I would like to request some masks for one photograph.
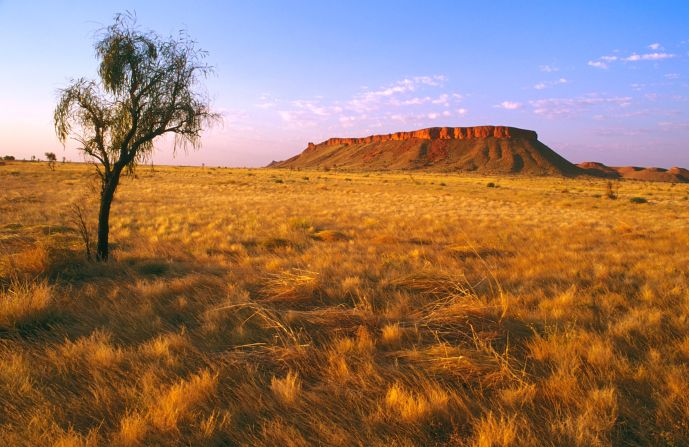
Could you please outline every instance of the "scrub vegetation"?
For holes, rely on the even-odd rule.
[[[610,200],[607,180],[413,173],[262,170],[143,166],[119,185],[110,222],[111,259],[105,264],[85,260],[83,227],[94,229],[97,216],[73,210],[96,210],[98,186],[90,166],[60,163],[53,172],[40,163],[7,162],[0,170],[0,445],[216,445],[289,446],[314,445],[596,446],[619,445],[685,446],[689,435],[689,185],[622,181],[615,185],[616,200]]]

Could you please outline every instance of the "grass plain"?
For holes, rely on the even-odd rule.
[[[327,445],[584,446],[633,445],[680,446],[689,444],[689,185],[625,181],[617,184],[617,200],[606,198],[606,181],[591,179],[500,177],[440,174],[143,167],[120,185],[111,211],[112,262],[88,263],[69,207],[76,202],[94,209],[93,167],[60,163],[53,172],[42,163],[9,163],[0,167],[0,445],[240,445],[273,446]]]

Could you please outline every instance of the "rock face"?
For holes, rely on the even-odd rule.
[[[377,143],[389,141],[401,141],[413,139],[430,140],[440,139],[441,140],[448,140],[481,139],[491,137],[500,139],[509,138],[523,138],[537,140],[537,133],[533,131],[504,126],[477,126],[475,127],[440,127],[430,128],[407,132],[399,132],[391,134],[380,135],[376,135],[360,138],[330,138],[319,145],[343,145]],[[314,143],[309,143],[309,148],[315,147]]]
[[[538,140],[536,132],[507,126],[479,126],[475,127],[437,127],[408,132],[401,132],[357,138],[331,138],[319,144],[309,143],[307,148],[300,154],[285,161],[274,163],[270,167],[297,168],[335,168],[373,170],[390,170],[419,169],[441,171],[473,171],[485,173],[524,173],[538,175],[576,175],[581,171]]]

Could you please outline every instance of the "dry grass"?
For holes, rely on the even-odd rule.
[[[299,379],[297,374],[290,371],[284,378],[279,378],[273,377],[271,380],[271,389],[277,398],[284,403],[289,404],[293,403],[298,399],[301,389],[301,382]]]
[[[12,278],[0,293],[0,331],[15,331],[33,325],[38,324],[50,316],[52,301],[52,291],[49,285],[44,281],[29,282],[29,281]]]
[[[605,180],[501,177],[498,188],[485,188],[488,178],[468,175],[316,172],[158,167],[154,173],[142,167],[137,179],[125,178],[116,198],[111,224],[114,260],[106,266],[87,262],[69,209],[88,189],[93,173],[82,165],[58,165],[54,172],[36,163],[6,163],[0,173],[0,445],[221,445],[375,445],[535,446],[686,445],[689,434],[689,250],[689,186],[622,181],[615,192],[619,200],[607,200]],[[635,196],[649,199],[643,206],[630,202]]]

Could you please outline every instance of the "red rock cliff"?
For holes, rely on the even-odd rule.
[[[521,138],[532,140],[537,140],[537,133],[534,131],[505,126],[477,126],[473,127],[436,127],[407,132],[399,132],[390,134],[376,135],[359,138],[331,138],[317,145],[340,145],[362,144],[378,142],[408,140],[415,139],[430,140],[439,139],[444,140],[461,139],[477,139],[491,137],[500,139]],[[307,150],[315,148],[315,144],[309,143]]]

